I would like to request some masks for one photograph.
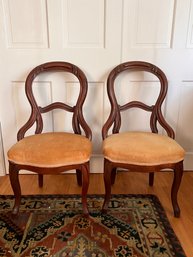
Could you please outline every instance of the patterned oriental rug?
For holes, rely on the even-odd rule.
[[[153,195],[113,195],[109,206],[109,210],[107,214],[101,214],[101,209],[103,201],[103,195],[92,195],[88,196],[88,201],[90,216],[88,217],[83,216],[80,196],[76,195],[65,196],[61,195],[39,195],[37,196],[23,196],[19,215],[15,218],[11,215],[11,211],[14,201],[13,196],[0,196],[0,257],[61,257],[69,256],[78,257],[110,257],[114,256],[119,257],[168,257],[170,256],[181,257],[185,256],[184,252],[167,219],[164,211],[157,197]]]

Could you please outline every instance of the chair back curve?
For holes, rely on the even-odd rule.
[[[151,112],[150,119],[150,128],[153,133],[158,133],[157,122],[164,128],[167,133],[168,137],[174,138],[175,136],[174,131],[166,121],[163,116],[161,109],[162,104],[166,96],[168,88],[168,82],[166,77],[163,71],[159,68],[153,64],[147,62],[139,61],[130,61],[121,64],[115,67],[110,73],[107,80],[107,91],[109,99],[111,105],[111,109],[110,114],[107,120],[102,129],[102,136],[104,140],[108,135],[108,131],[112,126],[112,133],[119,133],[121,125],[121,112],[125,111],[131,108],[139,108],[149,112]],[[160,83],[160,91],[157,99],[154,105],[150,106],[140,101],[131,101],[123,105],[119,105],[115,92],[115,81],[118,76],[125,71],[131,72],[136,71],[141,71],[148,72],[156,76]]]
[[[53,62],[48,62],[40,65],[36,67],[31,71],[27,77],[25,84],[25,91],[31,107],[31,114],[26,124],[21,127],[17,134],[18,141],[24,138],[25,134],[29,128],[36,124],[35,134],[40,134],[43,129],[43,121],[42,114],[51,111],[55,109],[61,109],[65,111],[73,113],[72,118],[72,127],[75,134],[81,134],[83,129],[85,136],[91,140],[92,134],[91,130],[87,124],[83,116],[83,112],[82,108],[87,94],[88,86],[87,78],[81,69],[75,65],[67,62],[57,61],[51,61]],[[71,106],[68,104],[61,102],[55,102],[43,107],[39,106],[38,105],[33,93],[33,83],[35,79],[39,74],[47,72],[53,72],[56,71],[60,71],[70,73],[74,75],[78,79],[80,86],[79,94],[75,105]]]

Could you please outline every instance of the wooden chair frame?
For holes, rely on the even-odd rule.
[[[107,84],[107,91],[111,106],[111,111],[109,116],[107,120],[102,129],[102,135],[103,139],[108,137],[109,130],[112,126],[112,134],[119,133],[121,125],[121,112],[125,111],[131,108],[139,108],[145,111],[151,112],[150,121],[150,126],[152,133],[158,133],[157,122],[166,130],[168,136],[174,139],[175,135],[173,130],[165,120],[162,114],[161,107],[167,93],[168,85],[167,79],[164,73],[156,66],[150,63],[138,61],[134,61],[132,62],[126,62],[119,65],[113,69],[110,73],[108,77]],[[159,79],[160,83],[160,92],[157,100],[153,106],[149,106],[139,101],[132,101],[124,105],[120,106],[117,101],[114,88],[115,80],[120,74],[121,72],[126,71],[141,71],[148,72],[153,74]],[[180,217],[180,209],[177,200],[177,195],[180,185],[183,173],[183,161],[176,163],[166,163],[161,165],[145,166],[113,162],[108,160],[109,159],[104,158],[104,172],[105,194],[105,198],[104,203],[102,208],[103,212],[106,212],[109,204],[111,193],[111,185],[115,183],[116,172],[117,168],[122,168],[133,171],[140,172],[149,172],[149,185],[153,187],[154,179],[154,172],[163,171],[163,169],[172,169],[174,172],[173,185],[172,183],[171,195],[172,203],[175,217]]]
[[[42,114],[51,111],[55,109],[61,109],[73,113],[72,124],[73,130],[75,134],[81,134],[83,129],[86,137],[91,141],[92,133],[84,118],[82,109],[87,93],[88,85],[86,77],[84,73],[76,66],[70,63],[64,62],[49,62],[40,65],[33,69],[29,74],[26,80],[25,87],[25,91],[28,99],[31,106],[31,114],[29,119],[26,123],[18,132],[17,137],[18,141],[23,139],[27,130],[36,124],[35,134],[40,134],[43,130],[43,123]],[[40,73],[48,72],[52,72],[54,71],[62,71],[67,72],[73,74],[78,78],[80,85],[80,92],[75,106],[70,106],[64,103],[60,102],[51,103],[51,104],[45,107],[39,107],[34,97],[32,89],[32,85],[34,80]],[[73,165],[64,166],[58,167],[39,167],[26,165],[22,165],[14,163],[9,160],[9,172],[11,185],[15,196],[15,203],[13,209],[13,214],[18,214],[21,200],[21,189],[19,181],[19,171],[23,169],[31,171],[38,173],[39,185],[41,188],[43,185],[43,174],[57,174],[69,170],[76,169],[77,181],[80,186],[82,185],[82,198],[83,210],[84,214],[88,214],[87,197],[86,199],[89,182],[89,162]]]

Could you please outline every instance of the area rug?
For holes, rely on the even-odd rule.
[[[107,214],[100,213],[103,201],[103,195],[88,195],[88,204],[90,213],[89,217],[83,216],[82,211],[81,198],[77,195],[64,196],[64,195],[37,195],[35,196],[23,196],[19,215],[16,217],[12,216],[11,212],[14,202],[13,196],[0,196],[0,257],[64,257],[68,256],[79,257],[109,257],[113,256],[120,257],[126,257],[130,256],[139,257],[168,257],[170,256],[181,257],[185,256],[184,252],[167,219],[164,211],[157,197],[153,195],[113,195],[110,202]]]

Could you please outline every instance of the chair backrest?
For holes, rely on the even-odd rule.
[[[130,62],[126,62],[119,65],[114,68],[110,73],[107,80],[107,91],[111,106],[111,111],[109,116],[107,120],[102,129],[102,133],[103,139],[107,137],[110,128],[112,127],[112,133],[119,133],[121,125],[121,112],[125,111],[131,108],[140,108],[146,111],[151,112],[150,119],[150,128],[153,133],[158,133],[157,122],[165,129],[169,137],[174,138],[175,136],[173,129],[169,125],[165,120],[162,113],[161,107],[167,93],[168,85],[167,79],[165,75],[162,70],[161,70],[156,66],[150,63],[139,61],[132,61]],[[159,95],[154,105],[150,106],[140,101],[131,101],[123,105],[119,105],[115,91],[115,79],[124,71],[132,72],[135,71],[141,71],[148,72],[155,75],[158,79],[160,83],[160,90]]]
[[[88,86],[87,79],[85,75],[81,69],[74,65],[70,63],[66,62],[49,62],[40,65],[36,67],[31,71],[27,77],[25,84],[25,91],[29,102],[31,106],[31,114],[28,120],[24,126],[19,130],[17,135],[17,139],[20,140],[24,137],[27,130],[31,128],[35,124],[36,126],[35,133],[38,134],[42,132],[43,128],[43,121],[42,114],[51,111],[55,109],[61,109],[72,113],[72,127],[75,134],[81,134],[83,128],[84,133],[87,138],[91,139],[92,134],[90,129],[83,116],[83,104],[85,100],[87,93]],[[55,102],[43,107],[38,106],[37,102],[33,93],[33,84],[34,80],[39,74],[47,72],[54,72],[59,71],[70,73],[74,75],[78,80],[80,85],[78,98],[74,106],[69,106],[71,105],[61,102]]]

